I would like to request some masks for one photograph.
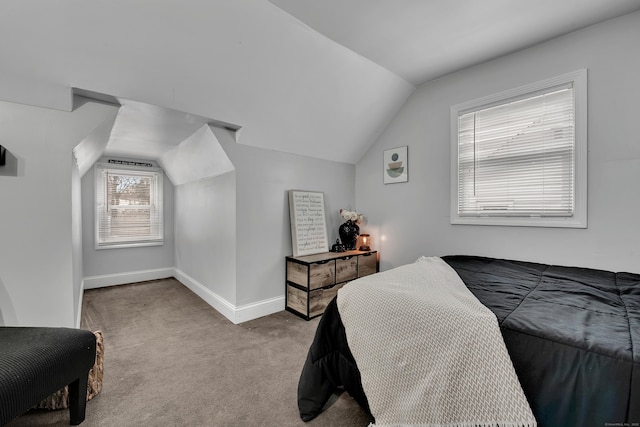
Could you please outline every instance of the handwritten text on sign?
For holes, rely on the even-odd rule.
[[[325,220],[324,197],[323,193],[318,192],[290,191],[289,197],[291,214],[294,251],[295,256],[324,252],[328,251],[328,245]]]

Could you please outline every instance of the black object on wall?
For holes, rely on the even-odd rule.
[[[6,148],[1,145],[0,146],[0,167],[5,165],[6,163]]]

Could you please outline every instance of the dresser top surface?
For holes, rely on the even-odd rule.
[[[316,254],[293,257],[295,256],[287,256],[286,259],[305,263],[313,263],[332,260],[351,256],[361,255],[365,255],[377,253],[375,250],[367,251],[353,250],[342,252],[327,252]]]

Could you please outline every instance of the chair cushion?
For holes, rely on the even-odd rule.
[[[0,327],[0,426],[25,412],[47,396],[88,373],[94,363],[96,354],[96,337],[91,331],[67,328],[21,327]]]

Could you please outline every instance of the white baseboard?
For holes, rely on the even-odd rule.
[[[82,298],[84,290],[133,283],[143,281],[161,279],[169,277],[174,277],[234,324],[237,324],[285,310],[285,297],[281,296],[240,306],[236,306],[211,290],[187,274],[176,268],[164,268],[160,269],[139,271],[87,277],[82,281],[76,324],[79,328],[81,318]]]
[[[285,302],[284,296],[269,299],[241,306],[236,306],[200,283],[179,269],[175,269],[175,273],[174,277],[234,324],[238,324],[284,310]]]
[[[193,292],[228,319],[234,323],[235,315],[235,306],[217,294],[206,287],[190,276],[178,269],[174,269],[174,277]]]
[[[174,276],[175,268],[163,268],[161,269],[157,269],[120,273],[85,277],[83,281],[84,285],[84,289],[92,289],[111,286],[138,282],[143,281],[161,279]]]
[[[285,296],[281,296],[265,300],[236,307],[235,310],[235,324],[241,323],[261,317],[282,311],[285,309]]]

